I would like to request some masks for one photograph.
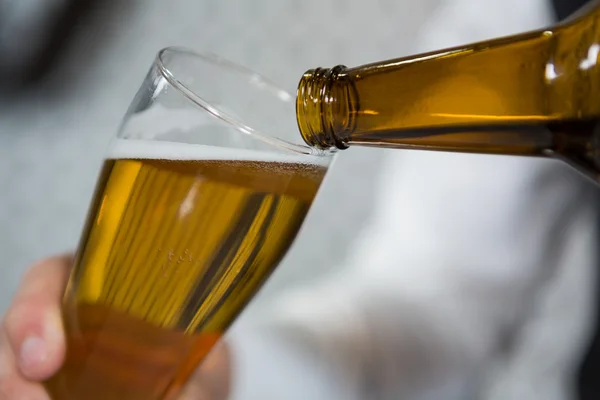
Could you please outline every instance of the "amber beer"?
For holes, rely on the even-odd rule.
[[[190,374],[277,265],[297,234],[325,173],[325,167],[308,157],[162,142],[117,140],[109,157],[104,164],[64,302],[64,319],[68,340],[66,361],[59,373],[47,382],[46,386],[54,400],[147,400],[173,398]]]

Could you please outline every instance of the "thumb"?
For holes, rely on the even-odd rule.
[[[9,344],[17,358],[18,368],[23,376],[32,380],[42,380],[46,379],[56,372],[64,360],[65,350],[64,336],[60,308],[61,298],[66,284],[71,263],[71,256],[62,256],[45,260],[32,267],[25,276],[5,317],[4,326]]]

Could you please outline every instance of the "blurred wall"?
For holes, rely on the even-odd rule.
[[[167,45],[178,45],[212,51],[261,72],[293,92],[301,74],[309,67],[358,64],[409,54],[421,23],[436,5],[437,0],[172,0],[99,1],[95,12],[76,27],[73,39],[50,76],[32,89],[0,98],[0,247],[2,275],[0,282],[0,312],[4,311],[25,268],[36,259],[72,248],[76,245],[99,167],[108,142],[145,74],[157,50]],[[379,161],[384,151],[352,149],[340,155],[294,247],[248,312],[259,312],[262,304],[286,286],[310,280],[344,262],[344,253],[368,217]]]

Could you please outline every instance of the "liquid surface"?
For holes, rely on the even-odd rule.
[[[322,166],[292,162],[238,160],[164,160],[132,157],[128,159],[107,160],[104,165],[64,303],[64,316],[68,337],[67,360],[64,368],[45,384],[55,400],[88,399],[147,400],[171,398],[278,264],[295,237],[313,200],[325,172]]]

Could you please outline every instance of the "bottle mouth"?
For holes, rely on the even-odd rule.
[[[330,152],[339,149],[345,149],[349,146],[344,140],[345,134],[351,131],[352,120],[351,109],[354,104],[348,94],[354,91],[348,90],[350,85],[340,78],[340,73],[345,70],[345,66],[340,65],[330,69],[322,68],[311,69],[304,73],[298,85],[296,103],[296,116],[299,130],[303,139],[310,147]]]

